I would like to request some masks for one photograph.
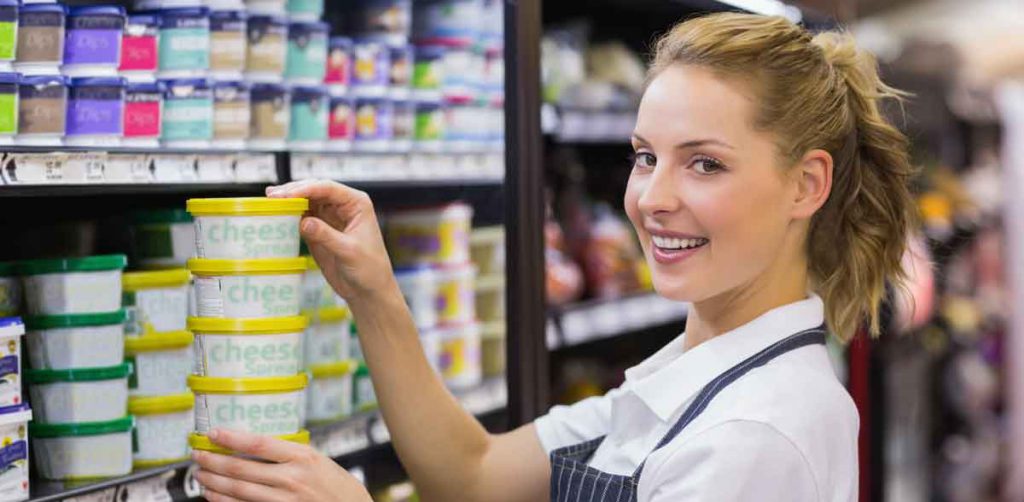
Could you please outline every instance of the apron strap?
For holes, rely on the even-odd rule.
[[[775,343],[727,370],[703,387],[682,415],[657,444],[651,453],[663,447],[673,440],[685,427],[702,413],[714,397],[721,391],[751,370],[762,366],[779,356],[805,346],[825,343],[826,327],[824,325],[797,333]],[[633,474],[634,481],[638,481],[646,462],[646,457]]]

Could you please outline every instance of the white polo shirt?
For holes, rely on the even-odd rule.
[[[590,398],[570,406],[557,406],[534,423],[545,452],[607,435],[590,462],[591,467],[613,474],[631,475],[646,457],[646,464],[639,481],[639,501],[663,502],[674,501],[809,501],[850,502],[857,500],[857,440],[859,417],[853,401],[836,376],[824,345],[805,346],[787,353],[751,371],[721,391],[695,420],[667,445],[651,454],[656,444],[675,423],[701,388],[726,370],[772,344],[798,332],[823,324],[823,302],[815,294],[806,300],[779,307],[734,330],[714,338],[684,352],[685,333],[635,367],[626,370],[624,384],[601,397]]]

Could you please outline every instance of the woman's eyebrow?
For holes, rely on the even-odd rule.
[[[732,145],[720,140],[712,138],[703,138],[683,142],[676,145],[674,149],[685,149],[711,145],[716,145],[730,149],[735,149]],[[649,145],[651,143],[638,134],[634,132],[632,135],[634,141],[645,145]]]

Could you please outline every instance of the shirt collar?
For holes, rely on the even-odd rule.
[[[813,294],[807,299],[775,308],[744,325],[706,341],[684,352],[685,332],[646,360],[625,371],[625,377],[633,392],[663,421],[667,421],[704,386],[725,371],[772,344],[798,332],[817,327],[823,323],[824,315],[823,301]]]

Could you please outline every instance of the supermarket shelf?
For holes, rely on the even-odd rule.
[[[93,482],[76,487],[70,486],[60,482],[50,482],[32,479],[30,501],[36,502],[63,501],[69,502],[139,500],[189,500],[199,497],[199,489],[191,474],[192,462],[184,461],[157,468],[135,472],[126,476]]]
[[[131,184],[102,184],[20,185],[0,186],[0,196],[26,198],[95,196],[177,194],[199,195],[204,194],[239,194],[262,195],[268,183],[163,183]]]
[[[550,104],[546,104],[542,106],[542,129],[545,135],[549,136],[554,142],[568,144],[628,144],[635,122],[636,110],[599,111],[591,110],[558,110]]]
[[[652,293],[647,293],[611,300],[599,300],[577,304],[562,308],[552,313],[549,319],[547,331],[547,341],[548,349],[554,351],[624,334],[684,321],[687,313],[687,304],[671,301]]]

